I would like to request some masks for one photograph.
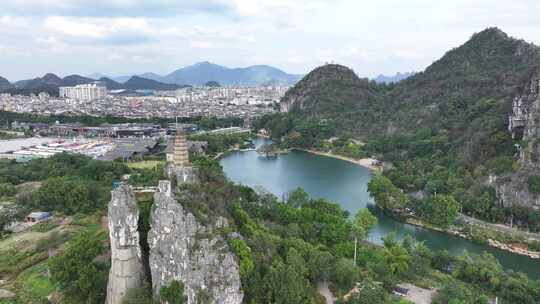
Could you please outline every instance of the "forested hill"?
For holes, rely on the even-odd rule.
[[[265,129],[284,146],[317,149],[356,158],[373,156],[393,164],[393,169],[384,172],[394,185],[408,193],[421,193],[421,197],[439,194],[452,195],[463,207],[463,213],[496,222],[511,223],[518,219],[518,225],[531,230],[540,231],[540,211],[529,212],[531,207],[537,208],[540,195],[540,145],[538,140],[537,123],[540,119],[540,86],[540,48],[524,41],[512,38],[497,28],[489,28],[474,35],[462,45],[449,51],[425,70],[395,84],[379,84],[358,78],[350,68],[337,65],[325,65],[311,72],[285,95],[281,103],[283,113],[265,116],[255,123],[255,128]],[[509,131],[509,117],[522,125]],[[512,105],[515,98],[524,102]]]
[[[285,95],[282,101],[282,107],[304,117],[325,118],[335,125],[336,135],[348,134],[361,139],[367,139],[375,135],[413,134],[420,128],[427,128],[437,131],[446,130],[450,138],[459,142],[460,155],[471,161],[476,161],[466,150],[471,149],[487,157],[492,156],[497,152],[495,147],[511,147],[511,139],[505,127],[513,96],[519,91],[519,87],[527,83],[532,73],[540,64],[540,55],[539,48],[522,40],[511,38],[497,28],[490,28],[472,36],[470,40],[463,45],[448,52],[424,71],[394,85],[379,84],[360,79],[348,68],[335,65],[326,65],[311,72]]]
[[[378,87],[375,82],[371,82],[367,79],[361,79],[355,74],[353,70],[343,66],[333,64],[329,64],[318,68],[311,72],[292,88],[285,95],[281,102],[282,111],[290,110],[316,117],[322,117],[333,118],[342,117],[344,108],[348,113],[353,112],[356,108],[373,99],[378,93],[379,85]]]

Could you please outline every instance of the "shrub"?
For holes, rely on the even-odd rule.
[[[538,175],[533,175],[529,176],[527,181],[528,187],[529,192],[533,193],[538,194],[540,193],[540,176]]]
[[[162,302],[165,302],[171,304],[183,304],[187,302],[186,296],[184,294],[184,285],[182,282],[178,281],[173,281],[170,285],[165,287],[165,286],[160,289],[160,297]]]

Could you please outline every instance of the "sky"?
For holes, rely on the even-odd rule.
[[[204,61],[208,61],[229,67],[242,67],[258,64],[272,65],[290,73],[303,74],[329,61],[349,66],[361,77],[374,77],[379,74],[393,75],[397,72],[421,71],[447,51],[464,43],[475,33],[495,25],[510,35],[540,45],[540,1],[536,0],[376,0],[121,0],[0,0],[0,75],[13,81],[41,76],[49,71],[62,76],[73,74],[87,75],[96,72],[112,76],[127,75],[149,72],[167,74],[178,68]]]

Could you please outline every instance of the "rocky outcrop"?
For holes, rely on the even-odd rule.
[[[168,163],[165,167],[165,173],[168,178],[172,180],[176,181],[177,184],[190,183],[196,183],[198,180],[198,171],[196,167],[190,166],[186,166],[182,167],[176,166],[172,163]]]
[[[0,289],[0,300],[7,299],[12,299],[16,297],[16,294],[7,290],[3,289]]]
[[[528,192],[527,181],[530,175],[540,175],[540,81],[540,77],[533,77],[522,94],[515,97],[512,103],[512,112],[509,117],[508,128],[514,139],[520,140],[518,160],[520,167],[515,173],[506,176],[498,177],[490,176],[490,183],[495,185],[497,191],[497,195],[502,205],[506,206],[519,205],[536,209],[540,208],[540,196]]]
[[[520,163],[526,167],[531,168],[540,168],[540,147],[539,143],[540,127],[540,77],[534,77],[531,81],[525,93],[520,96],[515,97],[512,104],[512,112],[509,118],[509,130],[514,138],[521,139],[523,144],[520,147]]]
[[[222,219],[212,227],[207,227],[199,224],[194,215],[186,211],[171,194],[170,183],[160,182],[159,191],[154,194],[154,204],[151,216],[151,229],[148,236],[148,240],[150,248],[150,266],[154,296],[158,297],[160,289],[175,281],[183,281],[185,288],[184,293],[187,297],[189,304],[202,303],[237,304],[241,303],[243,298],[238,264],[224,239],[215,230],[227,225],[226,220]]]
[[[109,275],[106,304],[120,304],[128,289],[139,288],[143,286],[145,280],[141,249],[139,243],[138,221],[139,217],[139,213],[136,200],[133,192],[128,185],[122,184],[111,192],[111,200],[108,206],[108,221],[111,250],[111,266]]]

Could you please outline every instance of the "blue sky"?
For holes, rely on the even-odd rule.
[[[203,61],[209,61],[231,67],[239,67],[257,64],[270,64],[291,73],[306,73],[317,66],[331,61],[352,67],[359,76],[373,77],[380,73],[391,74],[398,72],[422,70],[448,50],[465,42],[472,34],[490,26],[497,26],[511,35],[540,45],[540,0],[454,0],[450,1],[412,0],[216,0],[0,0],[0,74],[12,81],[39,76],[49,72],[65,75],[76,73],[84,75],[99,72],[113,76],[145,72],[168,73],[177,68]]]

